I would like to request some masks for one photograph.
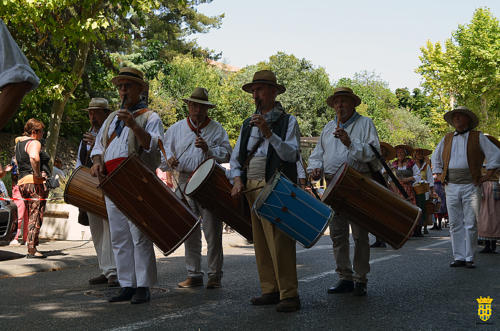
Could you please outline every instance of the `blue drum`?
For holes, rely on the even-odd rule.
[[[254,211],[261,217],[274,224],[281,230],[293,239],[297,241],[306,248],[312,247],[320,238],[333,217],[333,211],[329,206],[318,200],[308,193],[301,189],[278,171],[261,191],[253,206]]]

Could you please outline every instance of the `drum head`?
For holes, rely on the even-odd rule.
[[[194,171],[185,188],[185,194],[189,196],[191,194],[199,188],[211,173],[214,167],[215,163],[215,159],[208,159],[198,166],[198,168]]]
[[[336,188],[338,183],[342,180],[348,168],[348,164],[344,163],[337,171],[331,181],[327,188],[322,197],[322,201],[324,201],[334,192]]]

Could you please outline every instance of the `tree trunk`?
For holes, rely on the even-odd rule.
[[[483,114],[483,119],[485,123],[489,123],[488,108],[487,98],[484,93],[483,93],[480,98],[480,109],[482,116]]]
[[[50,157],[50,167],[52,167],[56,153],[61,123],[64,112],[65,106],[71,95],[78,85],[84,70],[90,46],[90,42],[80,42],[77,53],[75,58],[72,71],[70,74],[70,78],[65,85],[62,99],[54,101],[51,110],[51,121],[47,133],[46,150]]]

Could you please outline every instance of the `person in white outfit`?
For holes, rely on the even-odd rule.
[[[98,133],[91,155],[93,162],[91,170],[92,175],[102,178],[111,172],[132,153],[139,152],[139,158],[154,172],[160,162],[160,154],[158,148],[158,141],[162,138],[164,130],[161,119],[158,114],[149,110],[145,102],[141,100],[141,94],[147,86],[141,71],[125,66],[112,80],[118,90],[124,108],[110,114]],[[107,300],[111,302],[130,301],[134,304],[150,301],[150,287],[156,284],[157,278],[155,255],[152,241],[147,238],[119,209],[109,197],[105,195],[106,207],[110,225],[112,245],[116,263],[119,283],[122,288],[119,294]]]
[[[444,119],[455,128],[455,131],[445,135],[436,148],[432,156],[433,172],[441,177],[441,181],[445,186],[447,208],[449,217],[452,248],[454,261],[450,263],[450,267],[460,267],[475,268],[474,260],[477,243],[477,220],[479,215],[481,199],[480,184],[489,179],[500,166],[500,153],[497,147],[480,132],[473,130],[479,123],[477,116],[466,107],[460,106],[444,114]],[[481,176],[481,168],[486,157],[486,166],[487,172],[485,176]]]
[[[109,223],[108,219],[102,217],[90,212],[86,212],[94,246],[96,252],[99,268],[102,271],[100,275],[89,280],[89,284],[94,285],[107,283],[109,287],[119,286],[117,276],[116,265],[111,244],[111,239]],[[87,109],[83,109],[88,112],[88,114],[91,125],[90,129],[84,133],[83,138],[79,146],[75,169],[81,166],[92,167],[92,162],[90,155],[94,146],[97,134],[110,112],[108,101],[104,98],[92,98]]]
[[[175,169],[178,176],[178,186],[176,190],[177,197],[182,198],[181,190],[183,191],[191,174],[195,171],[200,164],[208,158],[213,158],[219,163],[228,162],[232,151],[227,133],[219,123],[208,118],[207,110],[216,106],[208,101],[208,92],[205,88],[197,87],[189,98],[182,99],[188,104],[189,113],[188,117],[172,125],[166,132],[164,137],[167,160],[162,159],[163,168]],[[203,286],[203,273],[201,269],[201,251],[202,247],[201,232],[202,226],[207,244],[208,277],[207,288],[212,289],[221,287],[222,268],[223,264],[222,233],[222,222],[198,202],[186,197],[190,207],[195,214],[202,217],[202,225],[197,227],[184,243],[185,249],[185,260],[187,272],[187,279],[177,284],[180,288]]]

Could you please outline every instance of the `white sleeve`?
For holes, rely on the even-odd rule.
[[[479,140],[481,149],[485,156],[486,168],[487,170],[496,169],[500,169],[500,149],[493,143],[482,133],[480,133]]]
[[[442,156],[444,141],[444,137],[439,143],[433,153],[431,158],[431,162],[433,166],[433,170],[432,172],[437,174],[441,174],[443,170],[443,163]]]
[[[284,141],[274,133],[268,138],[269,143],[272,145],[280,159],[283,161],[295,163],[299,157],[298,154],[299,148],[300,134],[297,121],[296,121],[295,117],[290,115],[286,135]]]

